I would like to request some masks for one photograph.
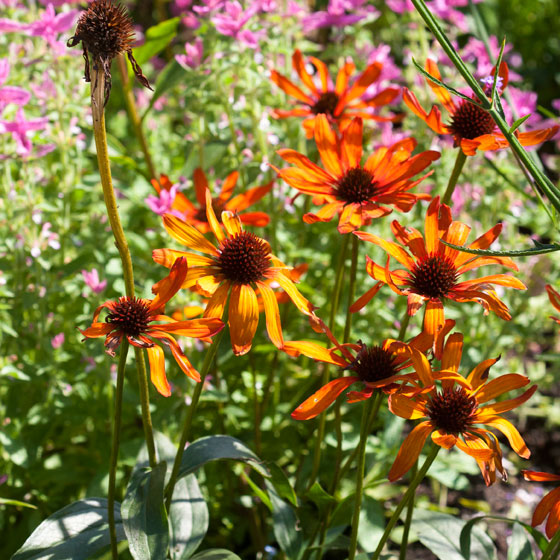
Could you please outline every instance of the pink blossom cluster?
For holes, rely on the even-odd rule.
[[[326,27],[342,27],[354,24],[363,19],[369,17],[377,17],[380,13],[366,0],[329,0],[327,10],[317,11],[303,18],[302,23],[303,31],[307,33],[315,29]]]

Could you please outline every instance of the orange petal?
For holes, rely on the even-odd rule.
[[[560,475],[542,472],[536,471],[526,470],[522,470],[522,473],[525,479],[529,481],[560,481]]]
[[[168,276],[158,282],[152,287],[152,291],[155,295],[155,297],[150,303],[148,311],[151,315],[156,310],[164,306],[177,292],[182,286],[187,275],[188,269],[187,261],[185,257],[181,257],[175,261]]]
[[[327,118],[324,114],[319,114],[316,119],[315,128],[315,139],[323,165],[330,174],[337,178],[342,176],[343,172],[339,156],[338,139],[329,124]]]
[[[151,325],[149,331],[160,331],[170,333],[181,336],[187,336],[193,338],[207,338],[213,336],[222,330],[224,326],[223,322],[218,318],[203,318],[199,319],[196,319],[180,321],[163,325]]]
[[[434,382],[433,377],[432,369],[430,363],[425,355],[421,352],[415,348],[411,348],[411,358],[414,369],[421,381],[424,387],[428,387],[432,386]]]
[[[240,212],[262,199],[266,194],[270,192],[275,182],[271,181],[269,183],[249,189],[244,193],[236,196],[229,201],[226,206],[226,209],[235,212]]]
[[[431,437],[433,442],[441,447],[447,449],[451,449],[458,441],[457,436],[443,432],[439,429],[432,432]]]
[[[448,90],[426,78],[427,83],[438,98],[438,99],[451,114],[455,113],[456,108],[453,100]],[[436,63],[432,59],[427,59],[425,67],[427,72],[440,81],[442,81],[440,73]]]
[[[197,229],[178,218],[170,214],[165,214],[163,218],[164,226],[167,231],[176,241],[190,248],[206,254],[210,254],[214,256],[218,256],[217,250]]]
[[[239,234],[243,232],[242,222],[239,216],[235,214],[230,211],[223,211],[221,215],[222,222],[224,227],[227,232],[229,237],[232,237]]]
[[[343,377],[335,380],[328,383],[307,399],[294,410],[291,415],[295,420],[307,420],[315,417],[326,409],[329,405],[333,403],[336,399],[346,388],[360,380],[359,377]]]
[[[400,448],[396,458],[388,474],[389,481],[393,482],[401,477],[409,471],[418,458],[428,436],[433,429],[431,422],[427,421],[419,424],[412,430],[403,442]]]
[[[327,66],[320,60],[312,56],[308,58],[316,68],[320,78],[322,91],[325,92],[333,88],[330,82],[330,78]]]
[[[560,295],[551,285],[547,285],[545,286],[550,302],[557,311],[560,311]]]
[[[208,182],[206,176],[204,172],[201,168],[196,168],[193,173],[193,179],[195,191],[195,195],[198,202],[201,208],[205,208],[206,202],[205,194],[209,187]]]
[[[218,200],[225,204],[231,197],[237,181],[239,176],[239,171],[234,171],[227,176],[222,185],[218,199]],[[232,209],[228,207],[227,209]]]
[[[272,70],[270,76],[271,80],[275,83],[286,93],[291,96],[308,105],[312,106],[314,103],[312,98],[307,95],[299,88],[288,79],[281,74],[274,70]]]
[[[348,127],[344,130],[342,142],[342,151],[347,163],[348,167],[352,168],[359,167],[361,162],[362,156],[363,123],[361,118],[354,118]]]
[[[345,91],[346,90],[349,78],[353,73],[355,69],[355,65],[351,62],[346,62],[342,68],[339,71],[337,75],[335,87],[335,92],[339,97],[342,96]]]
[[[516,398],[501,401],[497,403],[479,408],[479,413],[481,416],[488,413],[496,415],[516,408],[528,400],[535,393],[539,386],[535,385]],[[480,423],[484,423],[483,419]]]
[[[513,450],[521,457],[527,459],[529,458],[531,454],[524,441],[516,428],[506,419],[497,416],[491,419],[485,420],[485,425],[494,427],[503,433],[507,438]]]
[[[313,342],[307,341],[289,341],[284,343],[283,350],[291,356],[297,357],[302,354],[315,360],[333,364],[341,367],[345,367],[349,364],[344,358],[334,353],[334,349],[328,349]]]
[[[150,336],[157,338],[163,343],[167,345],[171,350],[176,362],[184,373],[190,378],[197,382],[201,381],[200,374],[192,365],[179,346],[175,339],[170,335],[164,332],[150,332]]]
[[[415,262],[405,250],[400,245],[386,240],[371,233],[362,231],[358,231],[353,234],[362,240],[378,245],[401,264],[405,266],[409,271],[415,266]]]
[[[429,299],[426,306],[424,317],[424,330],[435,337],[433,339],[437,339],[445,324],[444,309],[443,303],[439,300],[433,299]]]
[[[560,488],[556,488],[544,496],[544,498],[540,501],[535,510],[531,524],[534,526],[540,525],[544,520],[556,503],[560,502]],[[552,535],[546,535],[550,538]]]
[[[449,337],[445,345],[441,362],[441,370],[449,370],[458,372],[461,360],[463,347],[463,335],[460,333],[455,333]]]
[[[319,93],[312,78],[305,68],[305,62],[302,55],[301,51],[295,50],[292,56],[292,63],[293,67],[298,74],[301,80],[307,87],[311,91],[315,94],[319,96]]]
[[[363,295],[356,300],[350,307],[350,312],[354,313],[360,310],[376,295],[379,290],[383,285],[383,282],[379,282],[371,288]]]
[[[204,312],[204,317],[209,318],[222,318],[224,313],[231,284],[228,280],[219,286],[211,297]]]
[[[429,206],[426,214],[425,223],[425,231],[426,249],[429,254],[437,252],[440,244],[438,232],[439,232],[438,222],[438,218],[440,207],[439,197],[435,197]]]
[[[210,192],[207,188],[205,192],[206,206],[206,214],[208,223],[217,240],[220,242],[224,241],[226,237],[217,219],[213,208],[212,199]]]
[[[358,98],[362,96],[369,86],[377,80],[381,72],[383,65],[379,62],[374,62],[367,67],[358,77],[346,95],[343,95],[335,109],[334,114],[338,114],[337,110],[340,111],[343,106]]]
[[[94,323],[89,327],[83,330],[78,328],[79,331],[85,336],[89,338],[95,338],[102,337],[108,334],[112,331],[116,329],[115,325],[111,323]]]
[[[263,303],[265,314],[267,331],[271,340],[276,347],[281,349],[284,344],[279,311],[278,304],[274,291],[266,283],[257,281],[256,284],[259,290]]]
[[[426,417],[426,410],[422,404],[403,394],[396,393],[391,395],[390,395],[388,403],[390,411],[394,414],[403,418],[414,420]]]
[[[150,377],[152,382],[159,393],[164,396],[167,397],[171,395],[171,388],[165,374],[165,363],[163,350],[159,345],[154,345],[153,347],[145,349],[147,350],[150,369]]]
[[[429,114],[422,108],[414,94],[406,88],[403,88],[403,100],[408,107],[413,113],[424,121],[432,130],[438,134],[448,134],[449,132],[448,128],[443,124],[439,107],[433,106]]]
[[[293,281],[280,272],[268,277],[271,279],[277,281],[280,286],[288,295],[292,301],[300,311],[307,315],[313,315],[313,306],[299,291]]]
[[[232,287],[228,315],[228,320],[230,328],[230,336],[233,350],[235,355],[244,355],[251,349],[252,343],[258,324],[259,315],[257,298],[255,292],[251,286],[246,284],[234,284]]]
[[[466,289],[472,289],[483,288],[485,284],[493,284],[523,290],[527,289],[524,283],[512,276],[504,274],[498,274],[496,275],[491,275],[478,278],[462,282],[456,285],[455,289],[459,290]]]

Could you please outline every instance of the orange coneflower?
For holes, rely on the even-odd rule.
[[[311,94],[306,94],[286,77],[274,70],[271,71],[271,80],[285,92],[299,101],[304,106],[290,110],[275,109],[272,114],[277,118],[286,118],[292,116],[305,117],[303,124],[308,138],[313,138],[316,118],[320,114],[325,114],[330,121],[337,124],[341,130],[347,125],[351,118],[355,116],[380,121],[394,121],[401,116],[380,117],[367,110],[383,106],[394,100],[400,92],[400,87],[387,87],[370,99],[363,99],[364,93],[380,76],[383,65],[379,62],[375,62],[370,65],[357,77],[352,86],[349,86],[349,80],[355,69],[353,62],[347,62],[339,72],[334,85],[331,80],[326,65],[315,57],[310,57],[310,61],[317,70],[321,83],[317,86],[312,76],[307,72],[302,54],[298,49],[292,55],[292,66]]]
[[[229,298],[228,320],[233,350],[237,356],[249,352],[258,325],[259,311],[256,291],[261,295],[265,310],[267,331],[272,342],[280,349],[284,345],[277,300],[270,284],[276,283],[285,291],[296,306],[308,316],[314,316],[312,304],[303,297],[289,277],[287,267],[272,254],[267,241],[243,230],[240,217],[228,211],[222,212],[222,222],[225,234],[215,215],[211,202],[211,194],[206,190],[206,208],[208,223],[218,242],[217,248],[210,242],[193,226],[170,214],[163,215],[164,225],[169,234],[180,243],[209,256],[169,249],[156,249],[152,255],[156,262],[170,268],[178,257],[185,256],[189,263],[189,270],[182,288],[196,287],[199,292],[211,298],[204,313],[205,317],[222,317]]]
[[[389,147],[380,148],[370,155],[362,167],[362,142],[363,124],[361,118],[356,118],[345,128],[340,139],[335,134],[324,115],[318,115],[315,129],[315,137],[320,156],[325,170],[312,162],[305,156],[291,149],[282,149],[277,152],[284,160],[297,166],[276,171],[286,182],[304,194],[313,195],[316,204],[326,204],[315,214],[309,213],[304,216],[305,223],[330,221],[336,214],[340,215],[338,229],[340,233],[348,233],[370,223],[372,219],[387,215],[395,208],[407,213],[419,199],[431,199],[429,194],[413,194],[408,191],[430,174],[430,172],[415,180],[411,179],[440,157],[439,152],[427,151],[410,157],[417,143],[413,138],[404,139]]]
[[[170,396],[171,390],[165,372],[164,350],[151,339],[156,340],[170,348],[176,361],[185,374],[195,381],[200,382],[200,375],[191,364],[172,335],[180,335],[195,338],[206,339],[218,333],[224,326],[219,318],[207,318],[183,321],[177,321],[164,314],[164,306],[181,287],[187,275],[187,260],[182,258],[175,262],[168,276],[153,286],[157,293],[154,299],[150,300],[133,297],[122,297],[117,301],[106,301],[95,310],[91,327],[79,331],[88,338],[106,337],[105,342],[106,352],[112,357],[125,336],[133,346],[147,349],[152,382],[161,395]],[[97,322],[102,309],[107,309],[108,313],[104,322]],[[162,322],[165,324],[151,324],[155,322]]]
[[[378,283],[355,302],[351,308],[354,313],[372,299],[383,284],[388,284],[393,291],[408,298],[408,315],[414,315],[426,301],[424,329],[435,337],[436,347],[444,321],[444,302],[446,298],[459,302],[476,301],[484,307],[486,315],[490,309],[504,320],[510,320],[511,316],[507,307],[497,296],[491,285],[497,285],[520,289],[527,289],[521,281],[510,275],[497,274],[459,282],[459,277],[467,271],[489,264],[500,264],[517,271],[517,266],[509,257],[479,256],[457,250],[445,245],[442,241],[457,245],[463,245],[472,229],[465,224],[452,220],[451,209],[436,198],[430,203],[425,220],[425,240],[419,231],[411,227],[405,228],[395,220],[391,225],[393,233],[399,244],[385,240],[373,234],[364,232],[353,232],[361,239],[378,245],[388,253],[386,266],[380,266],[367,256],[366,270]],[[469,245],[469,249],[486,249],[497,239],[503,226],[498,224]],[[391,256],[407,269],[388,270]]]
[[[560,527],[560,486],[547,493],[537,505],[534,512],[531,524],[534,527],[540,525],[548,515],[545,531],[548,538],[551,539]],[[529,481],[560,481],[560,475],[556,475],[547,473],[528,470],[522,470],[523,477]]]
[[[239,176],[239,172],[235,171],[227,176],[223,183],[219,194],[212,199],[212,206],[217,217],[221,220],[221,213],[225,210],[240,214],[239,216],[243,224],[254,226],[266,226],[269,222],[269,216],[263,212],[255,212],[239,213],[257,202],[272,189],[273,182],[250,189],[244,193],[233,196],[233,192]],[[206,201],[205,194],[208,187],[208,183],[205,173],[200,167],[194,170],[193,178],[195,194],[199,206],[194,205],[182,192],[177,192],[171,206],[171,211],[176,215],[195,226],[202,234],[211,231],[206,216]],[[151,182],[158,194],[163,190],[171,191],[173,186],[167,175],[162,174],[159,181],[152,178]]]
[[[550,285],[546,285],[546,289],[550,302],[557,311],[560,311],[560,294]],[[556,317],[552,316],[551,317],[553,320],[560,324],[560,319]]]
[[[350,370],[354,375],[340,377],[329,382],[308,398],[293,411],[291,417],[297,420],[307,420],[316,417],[335,401],[340,394],[353,384],[362,383],[362,390],[348,392],[347,399],[349,403],[361,401],[372,397],[378,388],[387,393],[394,392],[409,381],[417,378],[415,373],[404,374],[399,372],[411,366],[411,348],[416,348],[421,351],[427,351],[433,343],[430,336],[423,332],[408,343],[386,338],[380,345],[367,345],[360,341],[356,344],[339,344],[329,331],[329,337],[335,346],[329,349],[309,341],[295,341],[285,342],[283,350],[291,356],[305,355],[318,361],[339,366],[343,371]],[[448,332],[454,325],[454,321],[448,320],[444,331]],[[324,330],[328,330],[323,324]]]
[[[487,486],[495,482],[497,470],[505,480],[508,475],[502,465],[500,445],[495,435],[488,427],[497,429],[505,435],[514,451],[523,458],[529,458],[530,452],[514,425],[499,415],[504,412],[511,410],[529,399],[538,387],[533,386],[518,397],[492,404],[485,404],[508,391],[526,386],[531,381],[525,376],[513,372],[488,381],[489,368],[500,358],[486,360],[477,365],[465,379],[459,372],[463,343],[462,334],[453,334],[447,340],[443,353],[440,371],[434,372],[426,356],[416,349],[412,349],[412,359],[416,373],[424,388],[405,393],[395,393],[389,396],[389,409],[394,415],[413,420],[424,419],[407,435],[388,474],[389,481],[395,481],[404,475],[417,460],[427,438],[431,434],[432,442],[448,450],[454,446],[476,459]],[[441,385],[436,387],[436,381],[441,381]]]
[[[477,103],[477,99],[473,96],[473,103],[463,99],[456,104],[448,90],[426,78],[428,84],[452,118],[448,125],[443,124],[440,111],[437,106],[433,106],[429,114],[423,109],[414,94],[407,89],[403,87],[403,99],[406,105],[436,133],[444,135],[448,134],[453,136],[456,146],[460,146],[464,154],[468,156],[474,156],[477,150],[490,151],[508,147],[509,143],[499,131],[491,115]],[[559,126],[522,133],[515,133],[520,143],[525,146],[532,146],[548,140],[558,131]],[[499,86],[502,91],[508,83],[508,67],[503,61],[498,74]],[[428,58],[425,68],[430,75],[441,82],[441,76],[436,63]],[[491,86],[487,87],[489,96],[491,91]]]

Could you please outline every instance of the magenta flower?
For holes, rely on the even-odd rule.
[[[202,64],[203,54],[203,42],[200,37],[197,37],[193,43],[186,43],[185,48],[186,54],[181,54],[175,55],[175,58],[178,63],[185,68],[189,68],[193,69],[196,68]]]
[[[374,7],[369,5],[367,0],[330,0],[326,11],[317,11],[302,19],[302,23],[303,31],[306,33],[317,28],[328,27],[342,27],[347,25],[351,25],[369,16],[373,15],[377,16],[379,13]]]
[[[64,333],[60,333],[56,335],[51,339],[51,344],[54,349],[57,349],[61,347],[65,340],[65,336]]]
[[[153,212],[161,216],[162,216],[166,213],[173,213],[172,208],[177,192],[178,184],[174,184],[170,189],[161,189],[158,195],[151,195],[146,198],[145,201]]]
[[[93,268],[90,272],[86,270],[81,271],[82,275],[87,286],[96,294],[98,294],[104,291],[107,285],[107,281],[105,280],[100,281],[97,269]]]
[[[36,119],[26,120],[24,114],[23,109],[19,107],[14,121],[10,121],[0,120],[0,133],[11,133],[17,145],[17,153],[22,156],[28,156],[31,152],[32,148],[32,144],[27,136],[27,132],[45,129],[48,123],[48,119],[44,117]]]
[[[10,102],[20,106],[27,104],[31,97],[30,93],[23,89],[15,86],[3,86],[7,79],[10,71],[10,66],[7,59],[0,59],[0,115],[2,114],[3,110]]]
[[[244,44],[253,49],[258,48],[258,42],[266,33],[265,29],[257,32],[253,32],[248,29],[243,28],[255,14],[258,8],[254,6],[245,11],[238,0],[225,2],[224,11],[213,16],[211,19],[219,33],[237,39],[240,43]]]
[[[40,19],[30,24],[27,30],[31,36],[39,36],[45,39],[48,43],[55,51],[57,55],[66,52],[66,43],[57,41],[57,37],[60,33],[64,33],[74,26],[75,21],[79,13],[79,10],[71,10],[67,12],[56,14],[52,3],[48,3],[46,10],[42,14]]]

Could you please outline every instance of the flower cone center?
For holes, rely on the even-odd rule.
[[[121,297],[115,305],[113,310],[107,315],[106,322],[116,326],[128,336],[136,337],[147,330],[149,322],[149,305],[142,300],[137,298]]]
[[[229,280],[235,283],[248,284],[256,281],[262,279],[264,274],[271,264],[270,257],[270,249],[267,242],[262,239],[249,232],[242,232],[228,238],[223,241],[218,259],[220,268],[223,275]]]
[[[467,101],[462,101],[457,110],[453,115],[449,128],[459,137],[467,139],[473,139],[486,134],[491,134],[495,129],[495,124],[493,119],[489,113],[483,109]]]
[[[326,114],[334,117],[334,111],[337,105],[339,100],[339,96],[334,92],[326,92],[321,94],[319,98],[316,102],[311,108],[311,111],[315,114]]]
[[[458,274],[455,266],[451,260],[440,253],[432,254],[416,263],[411,272],[411,278],[409,282],[417,294],[431,298],[443,298],[455,286]]]
[[[368,347],[359,341],[361,347],[353,363],[346,368],[355,372],[363,382],[374,382],[383,380],[396,374],[397,372],[395,364],[395,359],[393,354],[379,346]]]
[[[348,170],[343,177],[339,179],[335,188],[338,198],[346,203],[362,203],[371,199],[375,193],[376,189],[372,174],[366,170],[360,167],[356,167]]]
[[[430,400],[426,406],[427,412],[429,417],[437,428],[446,433],[457,435],[466,431],[472,422],[472,416],[477,409],[478,405],[475,397],[468,395],[463,387],[454,389],[447,389],[439,393]]]

